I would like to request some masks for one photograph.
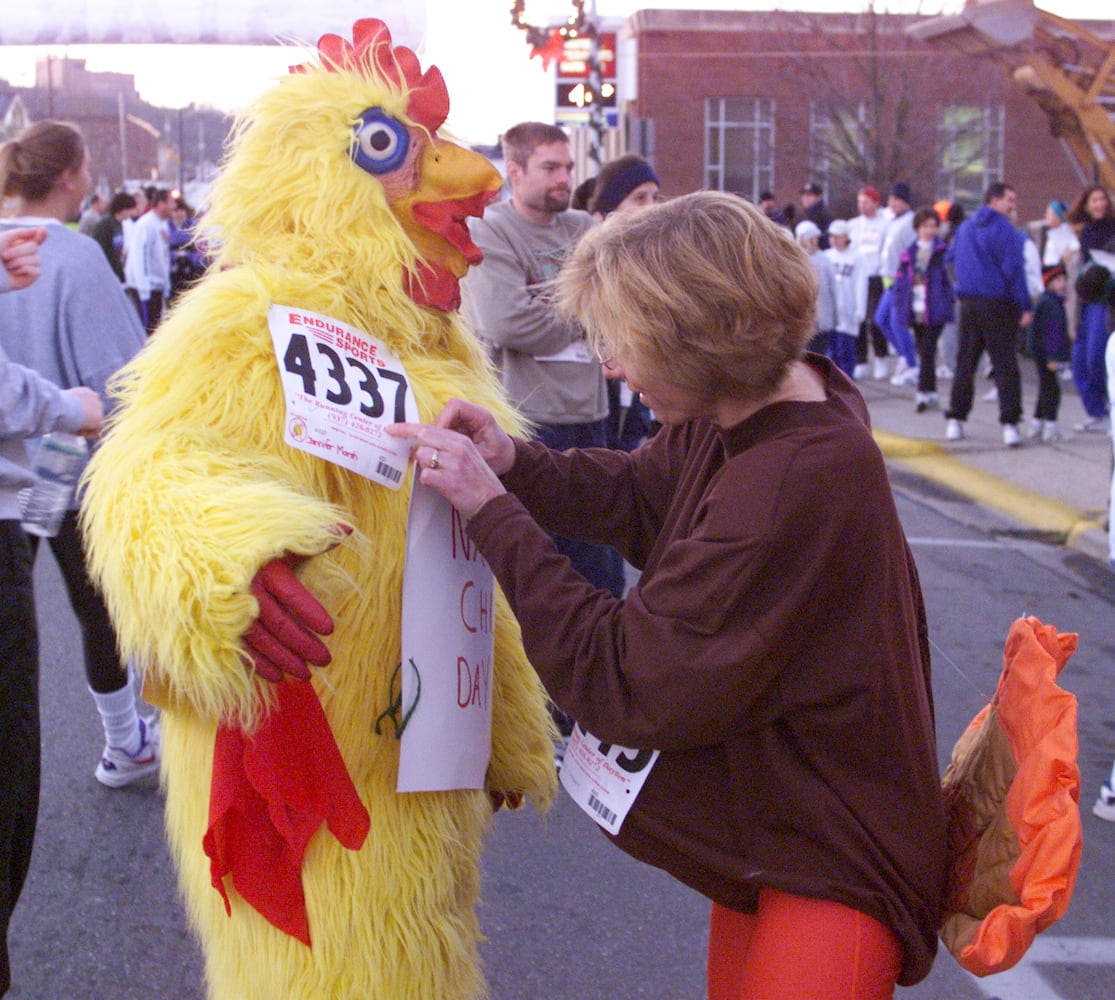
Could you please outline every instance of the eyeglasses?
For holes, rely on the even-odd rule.
[[[615,356],[605,355],[598,350],[596,353],[599,363],[605,371],[614,371],[617,367],[617,362]]]

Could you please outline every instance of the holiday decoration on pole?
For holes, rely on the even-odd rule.
[[[585,85],[584,104],[589,108],[589,123],[593,136],[589,156],[598,168],[602,163],[603,136],[606,126],[605,114],[600,97],[602,85],[599,38],[594,0],[589,15],[585,14],[585,0],[572,0],[573,12],[565,24],[557,27],[540,26],[527,23],[525,15],[525,0],[514,0],[511,9],[512,25],[523,31],[527,42],[531,47],[530,58],[539,57],[544,71],[549,69],[550,63],[561,58],[566,40],[581,37],[588,38],[591,44],[588,65],[588,77]]]
[[[537,56],[541,59],[544,72],[548,70],[551,62],[561,58],[565,38],[574,38],[583,33],[586,26],[584,11],[584,0],[572,0],[573,14],[568,19],[565,25],[555,28],[533,25],[526,22],[525,11],[525,0],[514,0],[511,9],[512,25],[525,33],[525,39],[531,47],[530,59]]]

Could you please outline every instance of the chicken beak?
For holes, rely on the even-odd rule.
[[[426,145],[419,162],[417,187],[412,193],[392,204],[392,208],[419,253],[420,259],[416,282],[412,281],[412,295],[435,299],[421,303],[441,308],[459,300],[455,286],[470,266],[481,263],[482,253],[472,241],[467,224],[468,217],[479,217],[502,185],[499,173],[485,157],[452,143],[435,138]],[[419,286],[428,286],[432,275],[437,275],[438,282],[451,287],[452,293],[446,298],[448,288],[438,291],[428,287],[424,293]]]

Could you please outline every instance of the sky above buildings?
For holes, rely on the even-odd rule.
[[[426,0],[425,24],[414,29],[424,37],[411,40],[425,65],[436,64],[446,78],[452,103],[448,127],[455,135],[469,142],[492,142],[509,123],[532,118],[548,119],[553,113],[554,91],[552,72],[544,72],[539,59],[530,59],[523,33],[510,24],[511,0]],[[49,54],[86,60],[88,70],[131,73],[144,101],[173,109],[195,103],[235,111],[285,73],[292,62],[301,61],[301,53],[276,46],[76,45],[45,47],[1,45],[0,76],[19,86],[33,86],[35,61]],[[733,0],[675,0],[669,3],[634,0],[596,0],[597,16],[620,19],[644,8],[761,10],[778,8],[835,11],[857,9],[856,0]],[[1111,17],[1111,0],[1040,0],[1039,6],[1066,17]],[[348,36],[354,0],[322,0],[314,8],[322,11],[318,34],[330,31]],[[531,23],[544,24],[571,14],[573,4],[556,0],[527,0],[526,17]],[[920,8],[927,16],[960,8],[962,0],[886,0],[886,9],[897,12]],[[44,0],[46,15],[57,20],[57,10],[97,7],[78,0]],[[370,0],[358,6],[370,17],[382,9],[387,20],[402,0]],[[238,2],[258,8],[257,0],[221,0],[221,10],[235,9]],[[336,24],[329,13],[331,3],[338,3]],[[148,0],[152,3],[178,3],[182,0]]]

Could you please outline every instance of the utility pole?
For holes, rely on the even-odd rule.
[[[603,163],[603,145],[606,126],[606,117],[603,105],[599,31],[596,4],[596,0],[591,0],[587,28],[591,42],[588,66],[588,79],[589,123],[592,133],[589,155],[598,170]]]
[[[126,126],[126,116],[123,92],[118,91],[118,113],[122,178],[121,183],[122,188],[126,187],[128,176],[127,141]]]

